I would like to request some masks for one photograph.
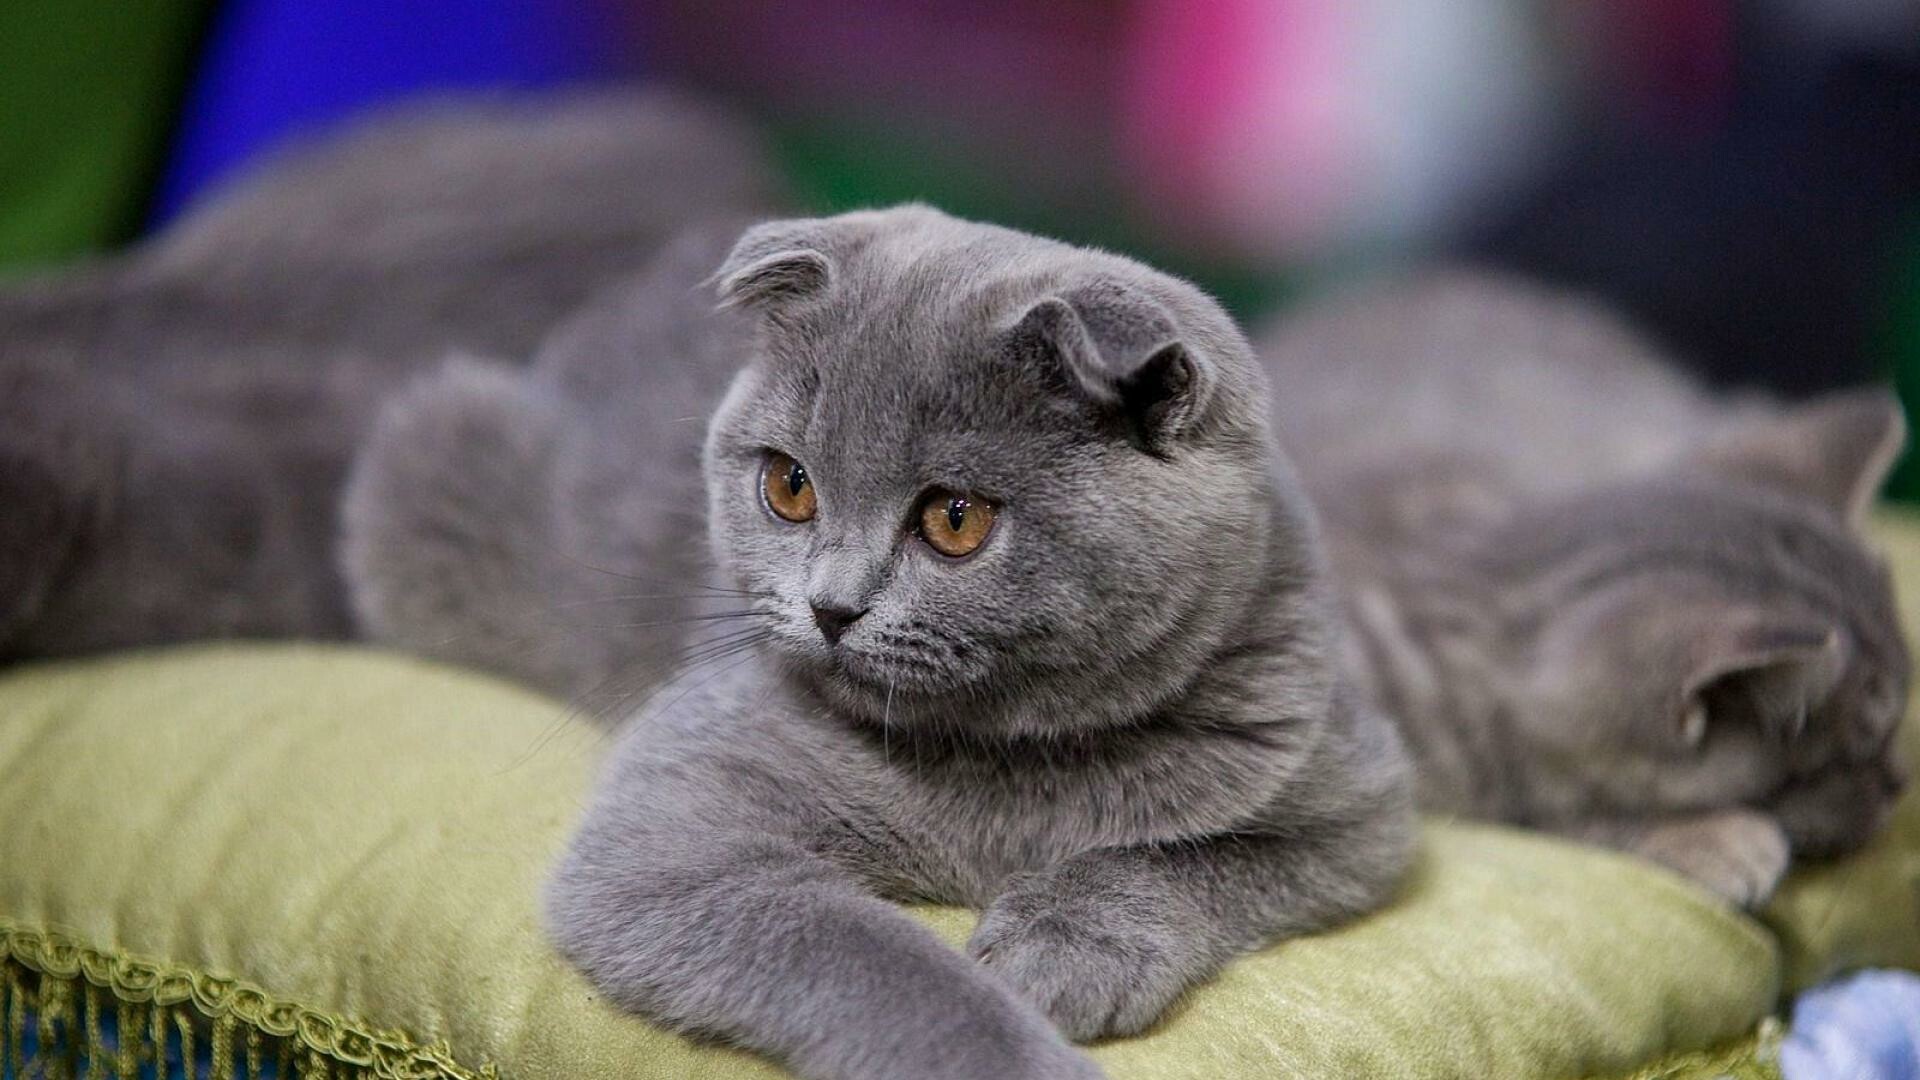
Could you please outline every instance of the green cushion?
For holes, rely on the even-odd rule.
[[[539,884],[584,802],[602,738],[560,704],[482,677],[372,651],[301,646],[223,646],[38,666],[0,677],[0,945],[13,994],[78,1019],[82,996],[150,1002],[217,1016],[294,1039],[303,1051],[347,1061],[406,1060],[413,1076],[462,1076],[490,1068],[507,1077],[740,1077],[779,1074],[757,1057],[675,1036],[607,1005],[547,947],[536,920]],[[1675,877],[1624,857],[1494,827],[1431,823],[1419,867],[1395,906],[1340,931],[1282,944],[1235,964],[1146,1036],[1095,1048],[1113,1077],[1336,1076],[1573,1076],[1634,1071],[1667,1054],[1739,1045],[1775,1007],[1784,981],[1803,982],[1841,963],[1919,964],[1920,807],[1909,797],[1894,832],[1859,859],[1802,874],[1760,922],[1730,911]],[[1920,580],[1920,526],[1890,526],[1905,580]],[[963,940],[971,915],[928,908],[923,918],[950,942]]]

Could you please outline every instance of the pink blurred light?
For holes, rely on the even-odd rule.
[[[1189,239],[1268,253],[1312,246],[1338,226],[1352,182],[1347,74],[1343,69],[1354,27],[1335,0],[1224,0],[1200,5],[1173,0],[1145,0],[1136,7],[1122,98],[1122,151],[1149,204],[1144,210],[1165,229],[1196,233]]]

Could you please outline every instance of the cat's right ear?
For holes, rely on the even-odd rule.
[[[1182,339],[1171,313],[1145,292],[1121,282],[1095,280],[1039,301],[1011,328],[1010,339],[1017,350],[1045,355],[1077,392],[1124,417],[1135,441],[1150,453],[1163,454],[1171,441],[1198,421],[1214,389],[1214,372]]]
[[[1878,388],[1835,392],[1766,417],[1739,420],[1709,438],[1695,456],[1700,463],[1722,473],[1809,498],[1832,509],[1858,528],[1907,441],[1907,429],[1900,403],[1892,393]]]
[[[821,292],[832,281],[833,266],[820,241],[821,222],[817,219],[792,219],[763,223],[746,230],[712,278],[723,306],[768,307]]]

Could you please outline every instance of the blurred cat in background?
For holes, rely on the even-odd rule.
[[[527,100],[468,98],[417,105],[289,154],[135,248],[52,274],[0,284],[0,660],[63,655],[136,645],[231,637],[344,637],[355,633],[346,587],[337,567],[338,505],[349,462],[387,397],[455,352],[522,365],[543,338],[599,290],[641,269],[671,236],[697,222],[727,218],[726,234],[783,206],[780,188],[749,130],[728,115],[696,102],[655,91]]]
[[[1275,389],[1276,426],[1320,512],[1348,627],[1343,667],[1401,727],[1415,756],[1423,807],[1550,830],[1630,850],[1670,866],[1738,904],[1758,904],[1770,895],[1793,855],[1833,856],[1863,845],[1882,824],[1908,776],[1893,741],[1907,698],[1909,664],[1886,567],[1862,534],[1864,514],[1905,439],[1900,409],[1889,393],[1857,390],[1794,406],[1708,393],[1681,376],[1629,328],[1582,300],[1505,280],[1463,274],[1372,286],[1277,321],[1259,340]]]

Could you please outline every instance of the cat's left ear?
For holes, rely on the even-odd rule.
[[[1150,452],[1161,453],[1200,416],[1215,386],[1213,367],[1183,341],[1173,317],[1160,302],[1137,287],[1113,280],[1097,280],[1076,285],[1038,302],[1025,313],[1010,332],[1016,348],[1038,354],[1054,365],[1079,392],[1124,418],[1137,443]]]
[[[1768,417],[1737,421],[1709,439],[1698,455],[1705,465],[1736,476],[1810,498],[1833,509],[1858,528],[1905,445],[1908,431],[1898,399],[1886,389],[1839,391]]]

